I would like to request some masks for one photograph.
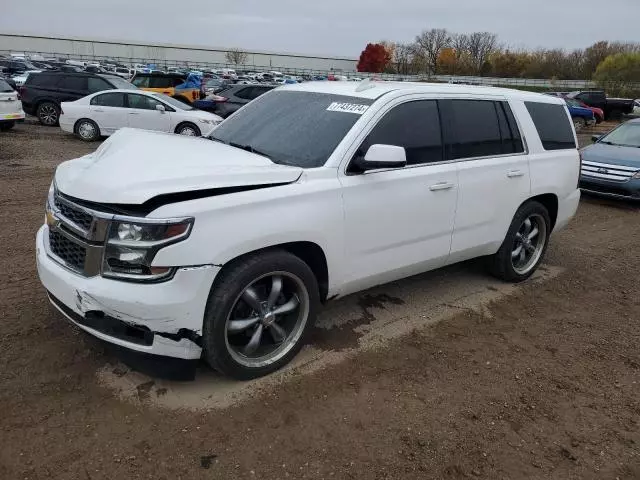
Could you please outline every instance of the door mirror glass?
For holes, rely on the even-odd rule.
[[[156,105],[155,109],[160,112],[163,113],[166,111],[165,107],[163,105],[157,104],[159,105]]]
[[[405,148],[393,145],[373,144],[368,150],[364,158],[356,159],[357,167],[362,171],[386,168],[401,168],[406,166],[407,162]]]

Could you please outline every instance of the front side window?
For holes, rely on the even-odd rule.
[[[374,100],[364,98],[312,92],[290,91],[280,91],[276,90],[264,95],[249,103],[218,126],[210,139],[265,155],[275,163],[298,166],[304,168],[311,168],[323,166],[335,149]]]
[[[371,145],[379,144],[399,146],[405,148],[407,165],[415,165],[443,161],[442,139],[437,100],[420,100],[409,102],[396,106],[382,118],[367,137],[356,153],[356,156],[364,156]]]
[[[133,94],[128,94],[128,104],[129,108],[137,109],[150,110],[155,110],[157,105],[162,105],[160,102],[150,97],[145,95]]]
[[[92,98],[90,104],[92,105],[108,107],[124,107],[124,93],[115,92],[113,93],[107,93],[98,95]]]
[[[100,78],[90,77],[88,79],[88,88],[89,92],[93,93],[105,90],[108,90],[112,88],[107,82]]]
[[[554,104],[533,102],[525,102],[525,105],[533,121],[543,146],[544,150],[576,149],[576,144],[571,122],[567,113],[566,106],[558,104]]]

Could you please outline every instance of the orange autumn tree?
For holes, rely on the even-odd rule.
[[[445,74],[455,74],[457,69],[457,65],[458,59],[456,52],[454,48],[444,48],[441,52],[438,58],[438,65],[440,73]]]

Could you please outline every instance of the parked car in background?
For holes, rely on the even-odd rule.
[[[12,77],[18,75],[24,74],[25,72],[32,71],[39,71],[39,69],[28,60],[19,58],[0,58],[0,65],[4,70],[5,74]]]
[[[164,94],[188,104],[201,98],[201,91],[202,83],[200,79],[194,75],[174,73],[143,73],[137,72],[131,81],[134,85],[140,89]]]
[[[0,68],[0,79],[4,80],[7,83],[11,86],[13,90],[17,91],[18,90],[18,86],[14,80],[10,77],[9,76],[5,76],[3,71],[1,67]]]
[[[121,128],[128,127],[194,136],[210,135],[213,130],[223,119],[219,116],[192,108],[186,104],[164,94],[127,89],[119,89],[96,93],[72,102],[61,103],[60,127],[64,131],[78,135],[82,140],[93,141],[102,136],[109,136]]]
[[[276,87],[273,85],[266,85],[262,84],[252,85],[242,85],[234,84],[227,87],[215,94],[207,97],[207,99],[215,102],[212,112],[221,117],[226,118],[248,103]]]
[[[604,112],[600,109],[596,107],[591,107],[578,100],[566,97],[563,97],[572,111],[571,108],[580,109],[586,109],[591,111],[593,115],[596,124],[601,123],[604,119]],[[589,122],[586,123],[589,125]]]
[[[48,196],[46,222],[36,234],[37,270],[51,302],[71,321],[91,334],[131,350],[186,359],[203,359],[220,372],[243,380],[265,375],[287,364],[302,348],[312,330],[322,302],[474,257],[486,257],[492,273],[505,281],[520,282],[531,276],[543,260],[551,233],[565,227],[578,208],[580,160],[574,130],[563,100],[528,92],[449,86],[405,84],[373,84],[362,90],[358,84],[338,82],[291,85],[265,94],[220,124],[207,141],[193,141],[175,136],[125,129],[105,141],[94,153],[58,165]]]
[[[135,89],[134,85],[115,75],[84,73],[56,72],[44,72],[30,75],[23,87],[20,88],[22,107],[27,114],[37,116],[41,124],[51,126],[57,125],[59,119],[61,102],[74,101],[99,91],[121,88]]]
[[[35,73],[39,73],[42,71],[40,70],[33,70],[31,71],[27,71],[21,74],[12,76],[12,79],[18,87],[20,87],[25,84],[30,75]]]
[[[11,85],[1,78],[0,79],[0,131],[5,131],[10,129],[14,126],[16,121],[24,120],[25,116],[19,100],[18,94]]]
[[[635,115],[640,116],[640,99],[636,99],[635,101],[634,99],[634,108],[632,113]]]
[[[124,67],[120,67],[116,66],[112,68],[110,72],[123,78],[128,79],[132,78],[134,76],[135,72],[134,70]]]
[[[587,91],[578,91],[569,93],[567,97],[579,100],[592,107],[596,107],[603,110],[606,119],[619,118],[624,114],[631,114],[633,111],[633,99],[611,98],[607,97],[604,91],[600,90],[589,90]]]
[[[231,85],[231,81],[219,77],[215,78],[206,79],[204,85],[205,95],[208,96],[219,92]]]
[[[571,99],[563,99],[567,105],[570,114],[576,131],[577,132],[581,131],[584,127],[593,125],[596,123],[594,113],[588,108],[577,106],[571,102]]]
[[[103,67],[98,65],[88,64],[84,69],[84,71],[91,73],[101,73],[105,74],[114,73],[108,71],[104,68]]]
[[[613,197],[640,200],[640,119],[633,119],[622,124],[612,131],[605,135],[592,137],[593,144],[580,150],[583,158],[581,171],[580,186],[584,191]]]

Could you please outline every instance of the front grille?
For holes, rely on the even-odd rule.
[[[583,176],[601,179],[616,182],[627,182],[633,175],[640,170],[636,167],[631,167],[597,162],[589,161],[583,161],[582,166],[581,173]]]
[[[59,232],[54,230],[49,230],[49,247],[52,253],[65,263],[70,268],[79,272],[83,272],[84,270],[86,257],[86,249],[82,246],[74,242]]]
[[[92,215],[89,214],[79,209],[75,208],[68,204],[60,200],[59,196],[55,196],[54,201],[55,207],[60,211],[61,215],[86,231],[88,231],[91,225],[93,219]]]

